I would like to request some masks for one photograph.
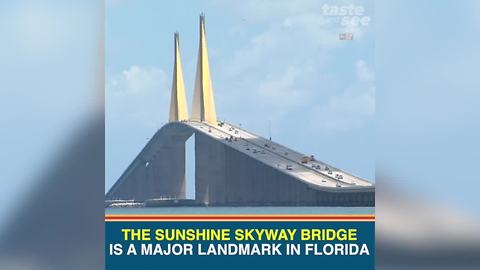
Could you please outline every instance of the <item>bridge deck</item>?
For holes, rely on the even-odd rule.
[[[287,173],[317,189],[325,189],[331,191],[340,191],[357,190],[374,186],[370,182],[322,162],[315,160],[302,163],[302,159],[305,155],[262,137],[235,126],[228,123],[214,126],[204,122],[187,121],[185,123],[198,130],[229,145],[235,149],[252,157],[270,166],[275,167]]]

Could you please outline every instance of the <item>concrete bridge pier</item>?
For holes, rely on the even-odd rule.
[[[185,148],[185,142],[192,136],[193,131],[178,123],[169,123],[174,128],[164,128],[158,131],[152,139],[147,144],[107,194],[108,200],[133,200],[141,202],[150,199],[169,198],[182,199],[186,199]]]

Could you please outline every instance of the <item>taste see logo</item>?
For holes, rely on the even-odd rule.
[[[322,7],[322,12],[323,16],[336,17],[340,19],[340,23],[342,26],[349,27],[368,26],[370,23],[372,17],[365,15],[365,10],[364,6],[351,4],[349,5],[333,5],[323,4]]]

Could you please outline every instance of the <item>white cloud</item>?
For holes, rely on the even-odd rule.
[[[106,103],[107,128],[115,128],[121,126],[130,126],[130,128],[138,126],[145,126],[154,129],[158,128],[167,118],[170,92],[170,84],[166,72],[161,69],[154,67],[142,67],[134,65],[120,72],[107,81],[106,92],[108,96]]]
[[[134,65],[128,69],[123,71],[118,75],[114,76],[107,85],[107,90],[115,92],[138,93],[147,91],[151,91],[163,86],[168,83],[167,74],[162,70],[157,68],[151,67],[139,67]]]
[[[321,120],[311,121],[310,128],[314,130],[318,130],[330,132],[345,131],[361,127],[374,116],[375,110],[375,90],[374,81],[375,75],[373,70],[368,67],[367,63],[364,60],[360,59],[355,62],[355,68],[357,77],[357,81],[351,84],[344,92],[339,95],[335,95],[331,97],[326,105],[317,108],[313,110],[313,114],[318,116]]]
[[[316,114],[319,118],[311,124],[312,129],[331,132],[344,131],[349,131],[349,130],[361,127],[374,115],[375,109],[375,88],[371,87],[362,91],[353,88],[348,90],[340,96],[335,96],[331,98],[326,106],[321,108]]]
[[[337,17],[322,16],[321,5],[318,1],[245,1],[234,11],[249,23],[259,24],[262,30],[251,36],[247,43],[232,54],[222,55],[219,70],[222,72],[215,77],[219,89],[229,89],[229,97],[220,97],[221,101],[216,104],[225,106],[232,115],[240,113],[244,119],[253,119],[257,122],[263,123],[265,119],[261,119],[257,116],[288,124],[287,119],[296,118],[300,112],[306,123],[316,123],[318,118],[326,114],[328,118],[320,127],[322,131],[342,132],[363,126],[374,112],[374,73],[364,60],[359,60],[353,65],[339,70],[334,56],[339,55],[339,51],[353,45],[351,41],[339,40],[339,33],[352,32],[356,41],[360,42],[365,36],[368,27],[343,27]],[[245,106],[239,100],[246,101],[249,106],[248,112],[237,107]],[[320,126],[312,125],[318,132]],[[332,65],[337,65],[336,69],[332,70]],[[346,75],[352,71],[353,76]],[[344,82],[350,80],[350,84]]]
[[[361,60],[357,60],[356,65],[355,63],[356,69],[357,77],[359,81],[364,82],[374,82],[375,80],[375,75],[374,70],[367,66],[367,65],[365,61],[360,59]]]
[[[233,53],[233,58],[229,55],[223,64],[226,75],[235,78],[248,72],[253,68],[257,69],[263,66],[278,68],[288,67],[293,64],[301,63],[302,66],[309,63],[317,65],[321,65],[322,61],[317,57],[324,57],[331,49],[342,46],[341,42],[338,39],[338,32],[331,28],[330,22],[318,13],[307,13],[298,15],[289,16],[279,19],[269,24],[266,30],[250,38],[247,45]]]
[[[297,105],[302,103],[308,94],[308,90],[301,87],[301,83],[298,81],[302,76],[300,68],[291,66],[286,69],[281,76],[267,79],[260,83],[257,89],[257,93],[262,103],[267,104],[270,106],[285,106],[286,104],[293,105]]]
[[[309,99],[319,92],[318,84],[324,76],[321,70],[326,64],[330,48],[338,47],[338,36],[332,33],[328,26],[328,22],[319,14],[307,13],[278,18],[267,26],[266,30],[251,37],[247,44],[236,51],[223,57],[219,69],[222,73],[215,77],[220,89],[231,89],[224,101],[231,112],[239,104],[238,100],[247,100],[252,112],[264,112],[267,104],[269,108],[268,112],[278,117],[301,105],[307,105],[314,100]],[[321,87],[320,91],[327,90]],[[235,111],[242,111],[240,108]]]
[[[245,0],[235,4],[230,2],[220,1],[215,1],[219,5],[224,5],[223,7],[227,9],[231,9],[245,20],[252,23],[267,22],[290,15],[295,14],[304,13],[308,11],[317,10],[320,12],[320,3],[316,0],[304,0],[300,1],[282,0],[271,1]]]

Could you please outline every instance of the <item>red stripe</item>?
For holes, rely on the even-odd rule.
[[[366,215],[364,216],[323,216],[294,216],[290,215],[282,216],[259,216],[261,215],[247,216],[223,215],[204,215],[206,216],[198,215],[193,216],[189,215],[124,215],[110,215],[106,216],[106,220],[333,220],[374,220],[375,216]]]

